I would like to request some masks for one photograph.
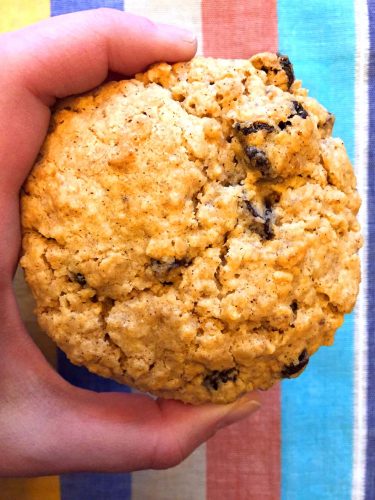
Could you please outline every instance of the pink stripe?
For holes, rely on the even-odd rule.
[[[207,455],[207,500],[223,499],[228,500],[278,500],[280,496],[280,390],[278,386],[271,390],[261,394],[262,408],[255,416],[221,431],[207,443],[206,451]],[[277,51],[277,9],[276,0],[269,0],[265,2],[261,0],[202,0],[202,31],[204,55],[208,56],[230,58],[246,58],[258,51]]]
[[[277,50],[277,0],[202,0],[202,26],[204,55],[213,57],[234,58],[245,58],[257,52]]]
[[[220,498],[227,500],[278,500],[280,496],[280,392],[278,386],[269,391],[261,394],[262,408],[256,414],[241,422],[221,431],[207,443],[207,500],[216,500]]]

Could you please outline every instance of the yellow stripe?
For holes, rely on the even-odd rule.
[[[49,17],[50,15],[50,0],[0,0],[0,32],[12,31],[23,27]]]
[[[48,477],[27,478],[7,479],[0,479],[0,496],[1,500],[50,500],[60,500],[60,485],[59,476],[52,476]]]
[[[60,500],[60,483],[59,476],[51,476],[49,477],[0,479],[0,496],[1,500]],[[34,23],[50,16],[50,0],[0,0],[0,32],[12,31]]]
[[[60,500],[60,481],[58,476],[53,476],[49,477],[25,478],[18,478],[0,479],[0,496],[1,500],[41,500]],[[35,0],[31,2],[28,0],[1,0],[0,5],[0,32],[12,31],[34,23],[50,16],[50,0]]]

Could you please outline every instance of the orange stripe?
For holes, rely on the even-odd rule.
[[[13,478],[15,479],[7,478],[0,478],[0,500],[60,500],[60,491],[59,476],[50,476],[48,477],[26,478]]]
[[[262,408],[255,416],[221,431],[207,443],[207,500],[216,500],[221,497],[227,500],[278,500],[280,496],[280,389],[278,385],[270,391],[261,394]],[[276,0],[202,0],[202,32],[204,55],[208,56],[230,58],[246,58],[259,51],[277,51],[277,9]]]
[[[245,58],[257,52],[277,50],[277,0],[202,0],[202,25],[204,54],[207,56],[229,58]]]

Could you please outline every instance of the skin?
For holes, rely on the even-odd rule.
[[[165,25],[155,25],[147,19],[108,9],[102,9],[57,17],[0,37],[0,59],[5,70],[0,75],[0,323],[0,447],[1,451],[0,476],[42,475],[76,471],[128,471],[147,468],[166,468],[177,464],[219,429],[246,417],[260,406],[255,395],[247,396],[230,405],[204,405],[196,407],[169,400],[154,400],[144,395],[107,393],[96,393],[71,386],[51,368],[29,336],[20,318],[12,286],[20,250],[19,190],[32,166],[46,134],[50,116],[50,109],[56,99],[88,90],[106,80],[109,71],[130,76],[156,61],[165,60],[171,62],[190,59],[196,51],[196,40],[189,32]]]

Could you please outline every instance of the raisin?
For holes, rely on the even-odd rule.
[[[308,117],[308,113],[298,101],[292,101],[293,105],[295,109],[296,115],[300,116],[301,118],[305,119]]]
[[[249,211],[253,217],[262,219],[262,220],[264,219],[260,212],[258,210],[255,205],[254,205],[249,201],[245,199],[244,201],[246,205],[246,207]]]
[[[96,303],[98,302],[98,298],[96,294],[90,298],[91,302]]]
[[[267,203],[273,205],[279,203],[281,196],[278,192],[275,191],[270,193],[267,196]]]
[[[282,377],[285,378],[289,378],[298,373],[307,365],[309,361],[309,357],[308,353],[306,349],[304,349],[299,356],[297,364],[292,363],[292,364],[284,367],[282,371]]]
[[[254,224],[251,225],[251,229],[259,234],[261,238],[267,240],[271,240],[274,236],[274,231],[272,227],[273,219],[273,213],[272,206],[273,202],[279,201],[279,197],[277,193],[271,199],[271,196],[265,199],[265,203],[264,214],[262,215],[257,208],[248,200],[244,200],[246,207],[254,218],[261,220]]]
[[[252,133],[255,133],[261,130],[265,130],[267,132],[273,132],[275,129],[275,127],[267,123],[259,121],[256,121],[251,124],[247,126],[243,124],[237,122],[234,126],[235,130],[239,131],[240,132],[244,135],[248,135]]]
[[[189,260],[185,259],[177,259],[173,262],[172,267],[173,265],[172,269],[180,267],[189,267],[190,263],[191,263]]]
[[[281,130],[283,130],[288,126],[292,124],[290,120],[291,119],[295,116],[298,116],[304,119],[305,119],[309,116],[307,112],[300,103],[296,101],[292,101],[292,103],[294,108],[294,112],[289,115],[287,120],[285,121],[281,121],[277,124]]]
[[[277,53],[278,59],[281,66],[281,67],[286,74],[288,79],[288,88],[292,87],[291,86],[294,82],[295,78],[294,73],[293,66],[291,62],[288,57],[288,56]]]
[[[79,113],[81,112],[80,109],[76,108],[74,108],[68,105],[68,106],[63,107],[62,110],[70,111],[75,113]]]
[[[169,272],[174,269],[180,267],[186,267],[190,264],[184,259],[175,259],[169,262],[166,262],[160,261],[156,259],[151,259],[151,267],[157,272],[165,272],[165,273]]]
[[[329,112],[328,115],[328,117],[325,123],[326,127],[328,125],[332,127],[330,128],[333,128],[335,121],[335,115],[333,113]]]
[[[85,276],[81,273],[76,273],[74,277],[74,280],[78,283],[83,287],[87,284]]]
[[[185,259],[175,259],[170,262],[163,262],[156,259],[151,259],[151,266],[152,270],[161,283],[168,286],[173,285],[173,282],[167,279],[167,275],[173,270],[182,267],[188,267],[192,261]]]
[[[257,169],[264,175],[268,174],[270,172],[271,166],[266,154],[263,150],[253,146],[246,146],[245,149],[246,154],[249,159],[252,166]]]
[[[229,381],[236,382],[238,375],[238,370],[235,368],[231,368],[226,370],[221,371],[215,370],[209,373],[204,379],[204,384],[208,389],[218,390],[220,385]]]
[[[332,133],[332,131],[335,121],[335,117],[332,113],[328,113],[328,115],[326,119],[323,123],[319,123],[318,126],[319,128],[324,130],[325,131],[327,135]]]
[[[266,200],[265,204],[264,221],[264,236],[266,240],[271,240],[274,236],[274,232],[272,227],[272,223],[273,213],[271,204],[269,200]]]
[[[297,300],[293,300],[291,304],[290,305],[291,308],[294,314],[297,312],[298,308],[298,304]]]
[[[287,120],[288,121],[280,121],[278,124],[279,128],[282,130],[284,130],[286,127],[291,125],[291,121]]]

